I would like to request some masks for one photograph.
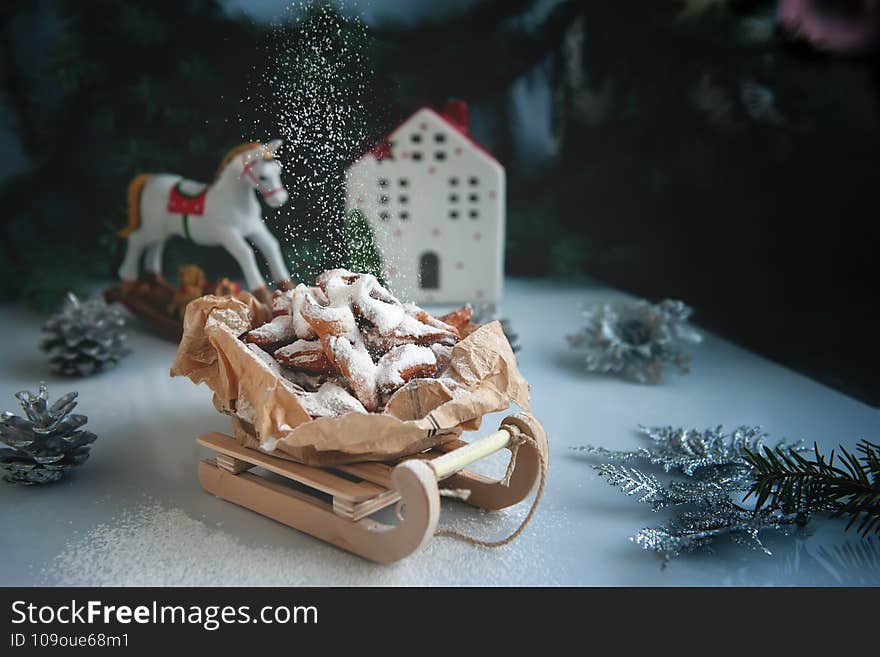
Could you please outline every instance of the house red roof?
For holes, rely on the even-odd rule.
[[[460,134],[473,146],[497,164],[498,160],[485,148],[474,139],[469,132],[468,107],[465,101],[450,99],[440,112],[428,105],[422,107],[400,123],[383,138],[372,148],[361,156],[372,154],[379,161],[392,157],[390,135],[397,131],[400,127],[410,120],[415,113],[422,110],[426,110],[439,118],[451,128]]]

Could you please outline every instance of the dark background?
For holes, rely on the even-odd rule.
[[[574,278],[588,274],[649,299],[681,298],[694,307],[696,323],[877,406],[880,401],[877,370],[876,251],[880,71],[874,41],[849,49],[792,30],[777,19],[778,3],[737,1],[643,2],[479,0],[444,3],[382,1],[364,7],[306,2],[285,10],[285,2],[48,0],[4,3],[0,12],[0,64],[3,123],[0,132],[0,295],[46,310],[56,306],[64,290],[115,277],[121,246],[113,233],[125,223],[125,186],[139,171],[168,170],[208,181],[224,153],[238,142],[278,134],[279,100],[261,73],[279,49],[294,53],[318,41],[324,57],[360,56],[346,77],[363,119],[334,164],[319,172],[305,165],[307,148],[285,157],[290,180],[318,175],[332,182],[315,191],[291,183],[292,204],[267,219],[285,241],[294,272],[303,276],[345,258],[343,246],[328,238],[341,222],[340,176],[344,163],[425,102],[440,106],[449,97],[465,98],[471,105],[472,131],[509,170],[507,272],[514,275]],[[878,18],[859,1],[816,1],[803,4],[816,15],[860,29],[876,27]],[[213,274],[235,267],[223,252],[200,253],[181,241],[170,245],[165,267],[196,258]],[[301,227],[292,241],[279,229],[288,222]],[[278,69],[295,84],[302,69]],[[354,82],[368,83],[370,94],[359,93]]]

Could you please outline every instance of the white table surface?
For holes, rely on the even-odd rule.
[[[134,325],[129,332],[133,353],[115,369],[87,379],[66,379],[50,374],[38,346],[40,317],[16,306],[0,305],[0,410],[19,410],[13,393],[47,380],[52,400],[68,390],[79,390],[80,410],[99,437],[87,464],[64,482],[39,488],[0,483],[0,585],[64,584],[209,585],[803,585],[880,584],[880,549],[869,553],[868,563],[856,566],[833,555],[860,544],[856,533],[843,533],[841,521],[820,519],[805,536],[768,538],[772,556],[723,543],[715,554],[684,556],[662,569],[659,559],[627,540],[631,534],[662,519],[647,507],[617,493],[594,473],[587,458],[568,448],[588,443],[623,449],[639,444],[638,424],[694,427],[760,425],[774,437],[800,438],[828,449],[841,443],[851,448],[861,438],[878,439],[879,411],[709,334],[701,346],[688,347],[694,358],[691,375],[669,374],[661,385],[649,386],[588,374],[563,337],[580,326],[579,307],[624,296],[599,284],[561,285],[532,280],[508,280],[504,308],[521,338],[520,368],[532,385],[532,411],[543,421],[551,440],[551,462],[544,500],[530,528],[513,544],[496,550],[480,549],[446,537],[435,537],[423,551],[391,566],[375,565],[203,492],[196,479],[196,462],[207,454],[193,442],[198,433],[227,430],[228,420],[213,410],[208,389],[167,375],[176,348]],[[487,514],[454,502],[445,502],[440,524],[495,538],[516,526],[526,507]],[[503,469],[504,462],[496,458],[486,466],[495,473]],[[497,419],[487,419],[482,434],[497,426]]]

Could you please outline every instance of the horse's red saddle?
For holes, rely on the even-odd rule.
[[[204,214],[205,199],[208,188],[206,184],[188,180],[181,180],[170,189],[167,207],[167,212],[171,214],[198,215]]]

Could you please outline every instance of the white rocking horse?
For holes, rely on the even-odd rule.
[[[283,140],[272,140],[268,144],[246,143],[232,149],[222,161],[213,184],[209,185],[188,180],[174,174],[140,174],[132,180],[128,189],[128,224],[118,235],[127,239],[127,252],[118,272],[124,286],[138,280],[141,255],[146,251],[144,268],[146,273],[162,279],[162,259],[165,241],[171,236],[180,235],[200,245],[222,245],[236,260],[243,271],[248,288],[261,300],[268,301],[269,295],[267,285],[260,272],[250,240],[267,260],[271,274],[278,286],[285,289],[291,286],[290,276],[277,241],[265,225],[256,192],[273,208],[281,207],[290,198],[280,179],[281,166],[275,156]]]

